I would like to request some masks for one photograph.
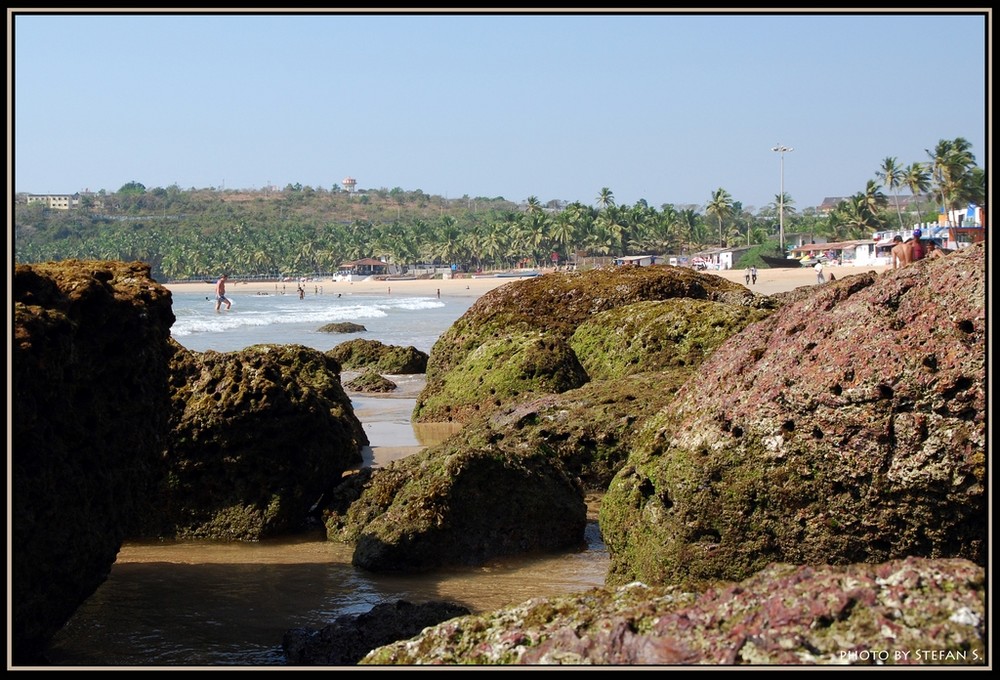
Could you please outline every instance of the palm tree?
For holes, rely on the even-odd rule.
[[[880,211],[886,206],[887,200],[881,191],[879,186],[874,180],[869,180],[866,184],[866,189],[861,195],[865,211],[873,218],[874,222],[881,226],[881,220],[878,216]]]
[[[711,200],[706,207],[706,212],[714,217],[718,220],[719,228],[719,247],[725,247],[723,236],[723,221],[731,216],[733,212],[733,201],[730,195],[722,187],[713,192]]]
[[[887,157],[883,159],[881,167],[877,170],[876,175],[893,194],[901,231],[903,228],[903,221],[898,199],[898,188],[903,185],[905,177],[904,172],[897,164],[897,159],[894,157]]]
[[[671,204],[663,204],[654,225],[654,232],[662,253],[676,252],[676,248],[677,234],[679,222],[679,214],[675,207]]]
[[[612,254],[617,255],[622,254],[625,228],[622,223],[622,219],[621,210],[613,203],[600,212],[594,223],[595,228],[597,228],[601,236],[601,242],[609,244],[609,249],[606,254]]]
[[[932,160],[932,176],[937,188],[947,219],[950,225],[950,210],[959,207],[966,197],[962,191],[963,186],[968,182],[967,177],[976,162],[971,150],[971,144],[963,138],[957,138],[953,140],[940,140],[933,151],[926,151]]]
[[[702,222],[699,215],[693,209],[687,208],[678,213],[676,222],[678,233],[678,237],[681,241],[682,245],[682,249],[689,248],[693,244],[699,242],[698,233]]]
[[[600,190],[600,193],[596,200],[599,208],[603,209],[615,205],[613,193],[609,188],[605,187]]]
[[[931,175],[924,163],[913,162],[903,171],[903,183],[909,190],[914,198],[922,197],[926,195],[931,185]]]
[[[575,234],[574,225],[572,221],[572,213],[565,210],[557,215],[550,228],[550,236],[558,251],[567,259],[575,243]]]

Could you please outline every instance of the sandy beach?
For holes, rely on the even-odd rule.
[[[391,294],[418,296],[467,297],[477,298],[493,289],[511,282],[525,279],[520,278],[481,276],[466,276],[462,278],[381,281],[368,278],[351,281],[334,281],[328,278],[308,281],[305,286],[307,294],[312,295],[320,287],[322,294]],[[758,269],[757,283],[747,287],[760,294],[768,295],[816,284],[815,272],[810,268],[803,267],[799,269]],[[295,294],[298,284],[294,281],[282,283],[253,281],[249,282],[235,278],[228,281],[227,288],[230,293],[250,294],[282,292],[286,294]],[[840,278],[872,270],[880,273],[886,270],[886,266],[863,267],[845,266],[828,266],[824,272],[828,281],[831,273]],[[170,283],[165,286],[174,292],[203,292],[207,295],[213,295],[214,283]],[[745,270],[734,269],[717,272],[709,272],[745,286]]]

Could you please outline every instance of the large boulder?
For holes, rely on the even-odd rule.
[[[250,541],[294,531],[303,527],[314,507],[338,484],[344,471],[362,461],[361,450],[369,441],[340,382],[340,364],[322,352],[300,345],[258,345],[234,352],[192,352],[172,342],[170,436],[162,464],[168,476],[152,500],[136,537],[203,538]]]
[[[493,612],[456,618],[428,628],[413,639],[389,644],[366,655],[359,665],[452,665],[723,666],[746,665],[771,666],[921,666],[938,665],[985,666],[987,651],[986,577],[983,567],[964,560],[910,558],[876,565],[820,566],[771,565],[743,582],[722,584],[702,592],[688,592],[675,587],[652,587],[639,583],[552,598],[538,598]]]
[[[354,544],[353,565],[377,572],[419,572],[450,565],[476,565],[498,556],[538,551],[549,551],[584,545],[587,511],[580,488],[557,461],[538,451],[512,452],[476,443],[461,432],[441,444],[393,462],[361,479],[360,497],[343,513],[329,511],[326,521],[328,539]],[[338,495],[347,497],[350,492],[338,489]]]
[[[744,287],[717,276],[669,266],[603,268],[582,272],[551,273],[501,286],[480,297],[434,344],[427,363],[427,382],[414,408],[413,419],[417,422],[451,421],[466,422],[487,411],[517,400],[526,393],[541,388],[553,393],[581,385],[549,378],[532,382],[533,376],[554,376],[566,371],[567,353],[560,350],[582,323],[600,312],[649,300],[688,298],[729,302],[742,305],[772,307],[765,297],[755,295]],[[470,372],[484,362],[493,370],[508,360],[515,365],[507,371],[515,379],[519,372],[530,378],[522,385],[516,380],[505,385],[505,390],[492,393],[479,383],[487,377]],[[530,346],[527,341],[558,350],[541,357],[559,362],[563,366],[539,364],[537,355],[523,358],[516,351]]]
[[[107,578],[129,526],[155,479],[168,427],[169,334],[174,320],[169,291],[151,279],[148,264],[74,260],[14,267],[11,296],[14,308],[11,373],[12,444],[10,454],[11,635],[14,663],[36,664],[52,635],[65,624],[76,609]]]
[[[878,563],[910,556],[965,558],[984,565],[987,552],[986,518],[985,289],[984,247],[979,245],[937,260],[926,260],[893,272],[850,276],[824,286],[730,338],[700,366],[698,381],[687,382],[669,408],[647,421],[631,458],[615,479],[603,501],[599,523],[611,557],[608,583],[690,584],[746,578],[771,562],[802,564]]]

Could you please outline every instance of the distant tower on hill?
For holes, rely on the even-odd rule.
[[[343,185],[345,189],[349,192],[354,193],[356,186],[357,180],[349,176],[343,179]]]

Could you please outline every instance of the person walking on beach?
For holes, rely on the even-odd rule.
[[[756,266],[751,266],[750,271],[751,282],[752,284],[756,284],[757,276],[757,270]]]
[[[821,284],[825,283],[825,277],[823,271],[824,271],[824,267],[821,261],[817,261],[813,267],[816,272],[817,280],[817,284]]]
[[[745,271],[745,279],[746,285],[750,285],[751,274],[749,269],[748,269],[746,270]]]
[[[226,310],[231,309],[232,303],[226,296],[226,282],[228,278],[227,274],[222,274],[216,283],[215,290],[216,300],[215,311],[220,311],[222,303],[226,303]]]

